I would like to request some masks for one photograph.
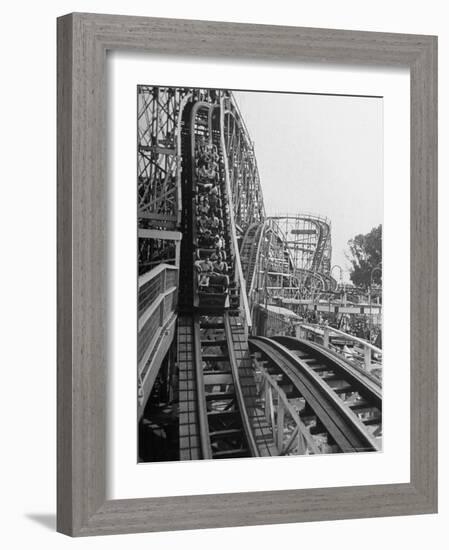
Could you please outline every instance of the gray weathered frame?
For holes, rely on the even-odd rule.
[[[57,529],[72,536],[219,527],[428,513],[437,512],[437,37],[430,36],[287,27],[75,13],[58,18],[58,488]],[[107,300],[106,292],[107,200],[105,131],[106,81],[105,77],[106,51],[112,49],[234,58],[241,57],[283,61],[314,61],[408,66],[411,73],[411,451],[411,483],[364,486],[120,500],[106,501],[105,446],[106,422],[105,390],[107,365],[106,340]]]

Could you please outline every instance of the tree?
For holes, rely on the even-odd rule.
[[[382,225],[375,227],[368,233],[364,235],[360,234],[348,241],[349,251],[348,259],[352,266],[350,274],[351,281],[357,286],[364,288],[366,290],[371,286],[371,282],[378,284],[382,284],[382,272],[381,268],[382,256]]]

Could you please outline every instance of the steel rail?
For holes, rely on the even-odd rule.
[[[237,362],[233,342],[232,331],[229,318],[227,311],[224,315],[224,323],[225,331],[228,347],[229,358],[231,370],[238,407],[246,439],[250,450],[253,457],[259,457],[260,455],[254,436],[246,408],[243,393],[240,382]]]
[[[341,400],[304,361],[302,361],[289,350],[276,341],[263,337],[254,337],[250,339],[252,347],[259,350],[278,366],[281,370],[290,380],[314,412],[321,423],[336,443],[342,452],[355,452],[376,451],[380,450],[379,445],[369,433],[366,428],[353,411],[346,407]]]
[[[301,354],[300,360],[307,363],[308,368],[310,368],[321,377],[325,384],[340,397],[348,409],[357,414],[360,422],[378,437],[382,431],[382,395],[381,380],[363,368],[347,361],[337,352],[322,346],[316,343],[286,336],[277,336],[273,338],[293,352]],[[354,395],[358,397],[354,401]]]
[[[288,336],[276,336],[272,338],[281,344],[291,351],[300,350],[309,352],[311,356],[323,358],[332,362],[335,371],[351,383],[358,391],[361,390],[366,398],[373,402],[376,407],[380,409],[382,405],[382,390],[380,380],[363,369],[344,360],[341,355],[316,343]]]

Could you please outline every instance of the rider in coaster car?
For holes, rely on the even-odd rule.
[[[217,259],[213,264],[213,271],[210,278],[211,282],[218,284],[222,284],[226,290],[229,286],[229,278],[227,274],[228,270],[227,263],[222,259]]]
[[[220,158],[218,152],[217,146],[216,145],[212,145],[212,158],[215,163],[218,163]]]
[[[210,259],[213,263],[218,260],[222,260],[223,258],[223,257],[219,249],[216,248],[212,254],[210,255]]]
[[[223,237],[219,234],[218,234],[214,236],[214,247],[217,249],[215,250],[221,251],[224,246],[224,242]]]
[[[206,213],[206,208],[208,211],[209,207],[209,203],[207,195],[201,194],[198,197],[198,209],[200,213],[203,211]]]
[[[214,214],[218,212],[219,204],[219,191],[218,187],[214,184],[210,189],[208,193],[208,198],[210,207],[210,211],[213,215]]]
[[[199,188],[200,192],[205,192],[209,193],[213,186],[213,182],[209,181],[204,175],[205,171],[207,174],[207,168],[203,167],[199,169],[198,173],[199,179],[197,179],[197,187]]]
[[[201,234],[198,240],[199,240],[199,244],[200,246],[205,248],[209,248],[213,247],[214,243],[214,239],[210,229],[205,229]]]
[[[214,234],[219,232],[220,226],[220,221],[217,216],[213,215],[210,218],[210,222],[209,226],[211,230]]]
[[[227,264],[223,259],[220,254],[218,259],[213,263],[214,272],[221,274],[226,274],[228,271],[228,266]]]
[[[201,180],[205,180],[208,182],[213,182],[216,180],[217,174],[217,170],[218,166],[210,162],[198,169],[198,175],[200,179]]]
[[[197,225],[199,233],[203,233],[207,230],[210,230],[211,224],[211,217],[205,215],[207,214],[204,213],[203,212],[197,220]]]
[[[210,277],[213,272],[213,265],[209,258],[206,257],[204,260],[197,260],[193,263],[198,274],[198,285],[202,287],[209,286]]]
[[[213,262],[219,259],[222,260],[226,261],[226,257],[227,258],[225,250],[222,249],[216,246],[214,251],[210,256],[210,260]],[[215,247],[215,242],[214,241],[214,245]]]
[[[195,160],[196,166],[199,168],[204,165],[207,165],[212,159],[212,158],[209,153],[206,152],[204,144],[199,144],[196,151]]]

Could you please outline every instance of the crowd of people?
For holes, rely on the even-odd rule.
[[[341,330],[346,333],[368,341],[381,348],[382,339],[380,326],[371,325],[368,318],[363,315],[355,315],[343,314],[338,316],[334,314],[328,315],[313,310],[304,312],[303,319],[308,323],[313,324],[317,324],[321,326],[327,326]]]
[[[196,186],[195,200],[196,204],[196,238],[194,242],[194,263],[198,276],[198,286],[200,292],[227,292],[229,285],[229,268],[225,247],[223,219],[223,204],[220,188],[220,174],[219,163],[220,159],[216,145],[203,138],[196,141],[195,162]]]

